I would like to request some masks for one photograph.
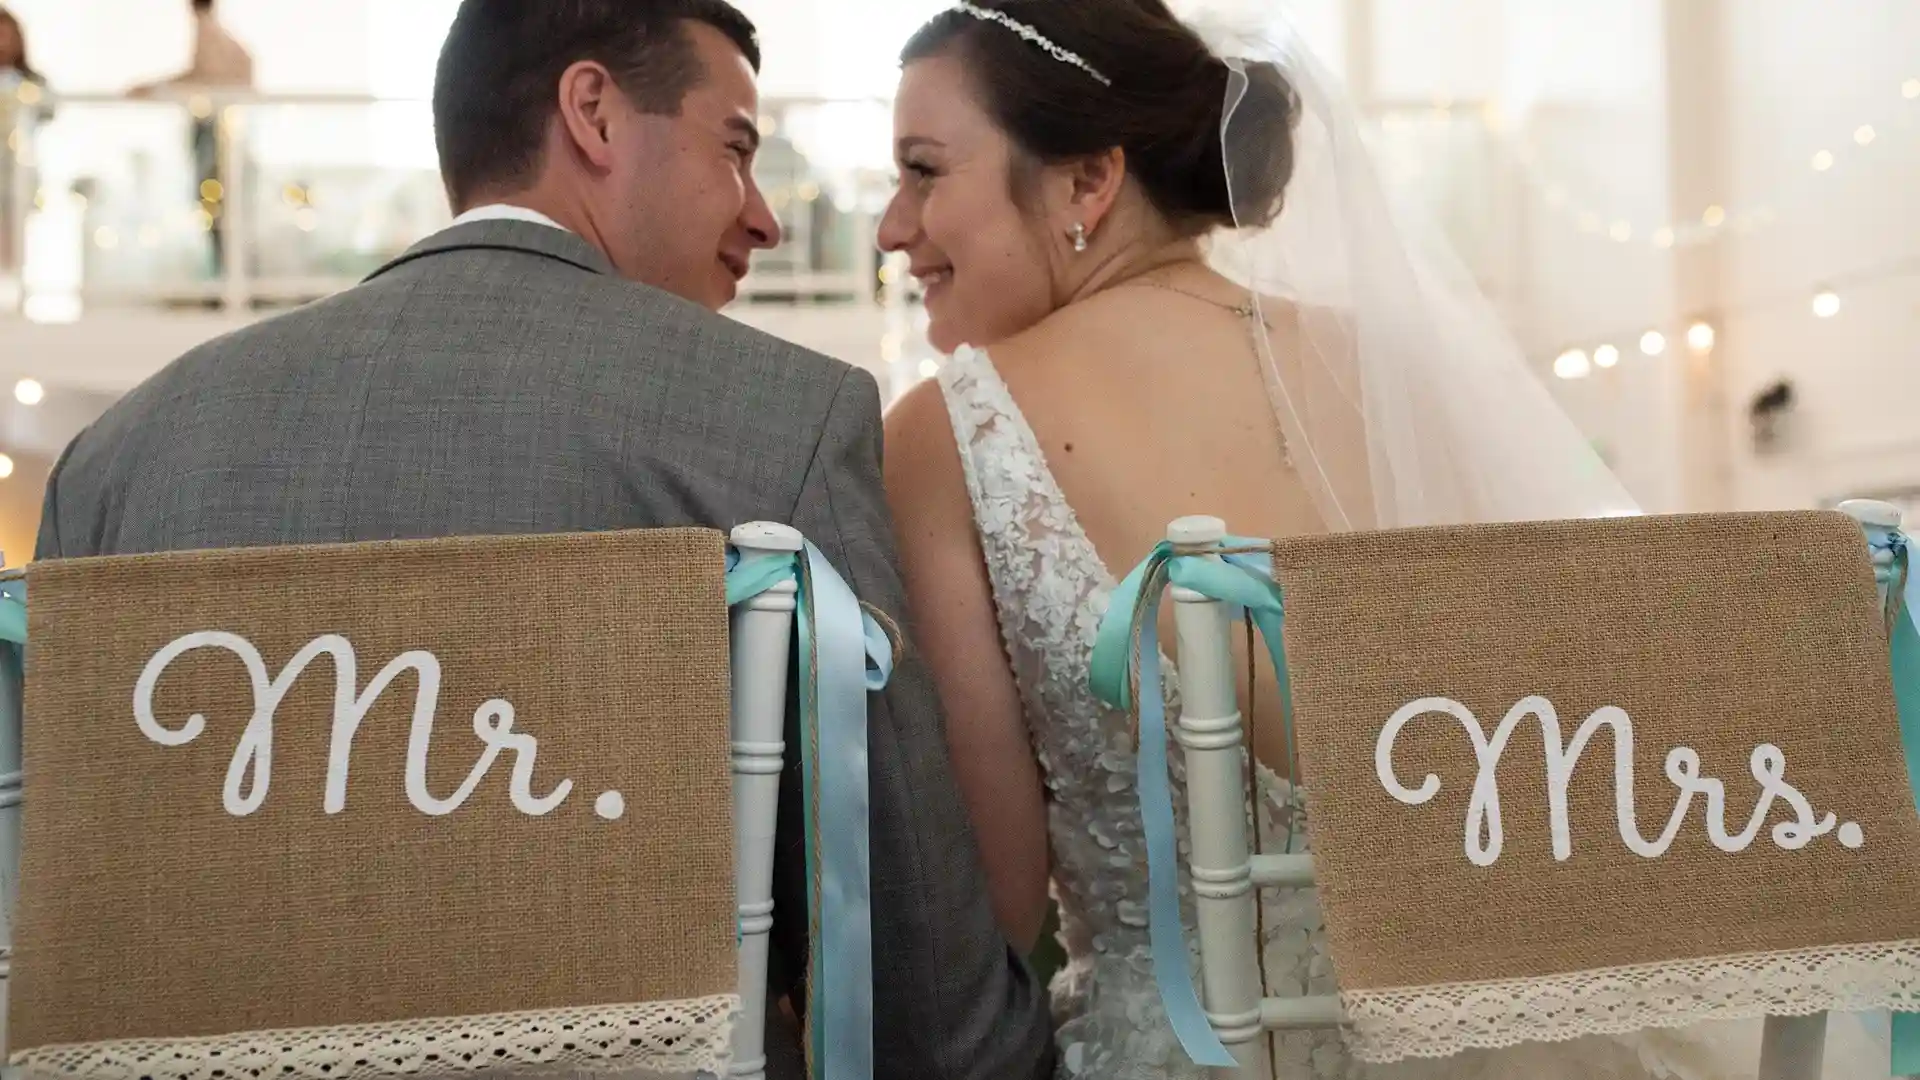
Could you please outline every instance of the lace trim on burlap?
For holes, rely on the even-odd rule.
[[[367,1080],[394,1077],[470,1077],[483,1072],[517,1077],[572,1073],[630,1076],[685,1075],[700,1071],[726,1075],[732,1026],[740,1001],[735,993],[679,1001],[659,1002],[177,1039],[137,1039],[40,1047],[13,1054],[10,1062],[26,1077],[84,1077],[102,1080]]]
[[[1920,1000],[1920,940],[1855,945],[1627,967],[1540,978],[1341,993],[1351,1053],[1362,1060],[1382,1064],[1408,1059],[1446,1057],[1472,1048],[1493,1049],[1533,1042],[1558,1042],[1589,1035],[1618,1035],[1656,1028],[1678,1028],[1702,1022],[1807,1015],[1825,1010],[1848,1012],[1910,1007]]]

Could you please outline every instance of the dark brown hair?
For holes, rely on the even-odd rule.
[[[463,0],[439,56],[432,101],[435,135],[443,178],[456,212],[486,189],[530,184],[541,164],[543,138],[557,107],[559,77],[575,62],[590,60],[606,65],[621,90],[641,109],[660,115],[677,115],[687,93],[706,77],[686,23],[701,22],[718,30],[736,45],[757,73],[761,62],[754,24],[725,0]]]
[[[10,25],[19,44],[19,59],[13,69],[26,79],[38,82],[42,78],[31,66],[29,61],[27,43],[23,26],[17,17],[6,8],[0,6],[0,22]]]
[[[1080,58],[1112,82],[1110,87],[1004,26],[953,9],[933,18],[910,39],[902,54],[903,64],[943,54],[962,61],[988,114],[1026,156],[1053,164],[1121,148],[1129,171],[1158,211],[1174,224],[1196,234],[1220,227],[1267,225],[1278,216],[1293,169],[1292,129],[1300,110],[1297,95],[1278,67],[1268,62],[1245,62],[1246,84],[1241,91],[1230,68],[1158,0],[972,0],[978,8],[1001,11]],[[1239,95],[1233,122],[1233,190],[1230,195],[1221,124],[1230,92]]]

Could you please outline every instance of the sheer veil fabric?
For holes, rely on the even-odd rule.
[[[1331,531],[1455,523],[1632,515],[1640,509],[1528,365],[1517,343],[1443,237],[1416,212],[1396,206],[1377,176],[1355,107],[1272,0],[1173,0],[1172,7],[1232,69],[1220,138],[1236,219],[1247,227],[1214,238],[1209,259],[1218,270],[1249,288],[1270,331],[1259,344],[1268,392],[1293,462]],[[1289,167],[1282,214],[1270,225],[1272,203]],[[1291,127],[1292,155],[1275,153]]]

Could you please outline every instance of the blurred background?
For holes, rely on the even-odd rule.
[[[1920,274],[1920,0],[1278,0],[1361,104],[1390,182],[1431,209],[1548,382],[1639,499],[1651,511],[1811,507],[1861,495],[1920,505]],[[142,97],[128,92],[189,68],[197,31],[187,0],[0,0],[24,33],[29,64],[12,66],[0,31],[0,548],[11,566],[29,559],[47,470],[67,440],[137,382],[207,337],[345,287],[447,221],[427,105],[435,56],[458,0],[219,0],[218,23],[252,56],[252,74],[217,92]],[[891,189],[890,106],[899,44],[942,4],[933,0],[735,0],[760,25],[765,53],[762,182],[787,231],[782,248],[762,255],[730,316],[876,371],[889,395],[936,371],[909,280],[873,247],[874,222]]]

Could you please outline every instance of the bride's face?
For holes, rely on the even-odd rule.
[[[879,240],[883,250],[905,252],[925,292],[932,345],[945,352],[964,344],[987,346],[1036,324],[1056,307],[1055,270],[1044,210],[1015,201],[1018,150],[977,103],[963,67],[952,57],[934,56],[907,64],[895,102],[895,151],[900,184],[880,224]]]

